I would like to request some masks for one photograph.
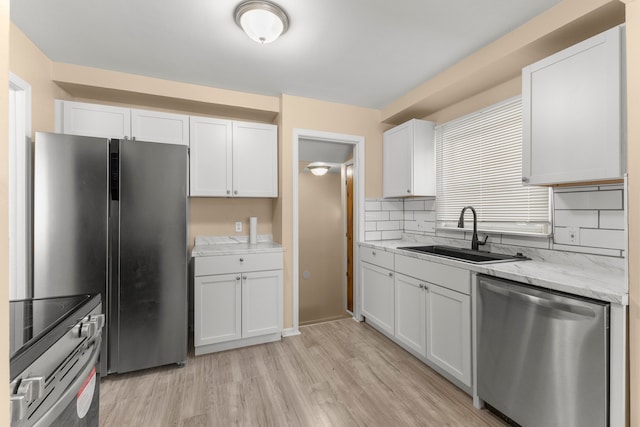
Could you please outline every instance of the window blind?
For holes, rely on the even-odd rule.
[[[486,231],[521,234],[550,235],[549,191],[546,187],[522,186],[522,121],[521,98],[517,97],[436,127],[437,173],[437,193],[436,204],[437,226],[441,228],[457,228],[457,222],[462,208],[469,205],[476,209],[478,216],[478,229]],[[465,224],[467,229],[472,226],[471,214],[467,214]]]

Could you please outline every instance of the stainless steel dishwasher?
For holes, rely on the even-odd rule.
[[[478,275],[478,314],[478,396],[486,403],[522,426],[533,427],[608,426],[609,414],[609,304],[603,302],[534,287],[510,281]]]

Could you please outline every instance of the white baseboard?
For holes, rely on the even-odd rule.
[[[289,337],[294,336],[301,335],[300,331],[296,328],[286,328],[288,329],[283,329],[282,333],[282,337]]]

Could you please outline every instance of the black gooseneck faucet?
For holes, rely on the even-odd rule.
[[[472,211],[473,217],[473,232],[471,246],[471,250],[479,250],[479,245],[485,245],[489,236],[485,236],[484,241],[480,242],[478,238],[477,231],[477,215],[475,209],[471,206],[467,206],[462,209],[459,219],[458,224],[458,228],[464,228],[464,215],[466,210],[469,209]]]

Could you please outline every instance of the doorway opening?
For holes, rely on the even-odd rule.
[[[353,244],[354,240],[362,240],[364,231],[364,138],[359,136],[295,129],[293,145],[294,174],[293,267],[293,329],[297,332],[299,325],[326,321],[344,317],[353,317],[359,320],[358,293],[353,265],[357,255],[357,247]],[[311,174],[307,166],[312,162],[322,162],[330,166],[327,175],[319,176]]]

